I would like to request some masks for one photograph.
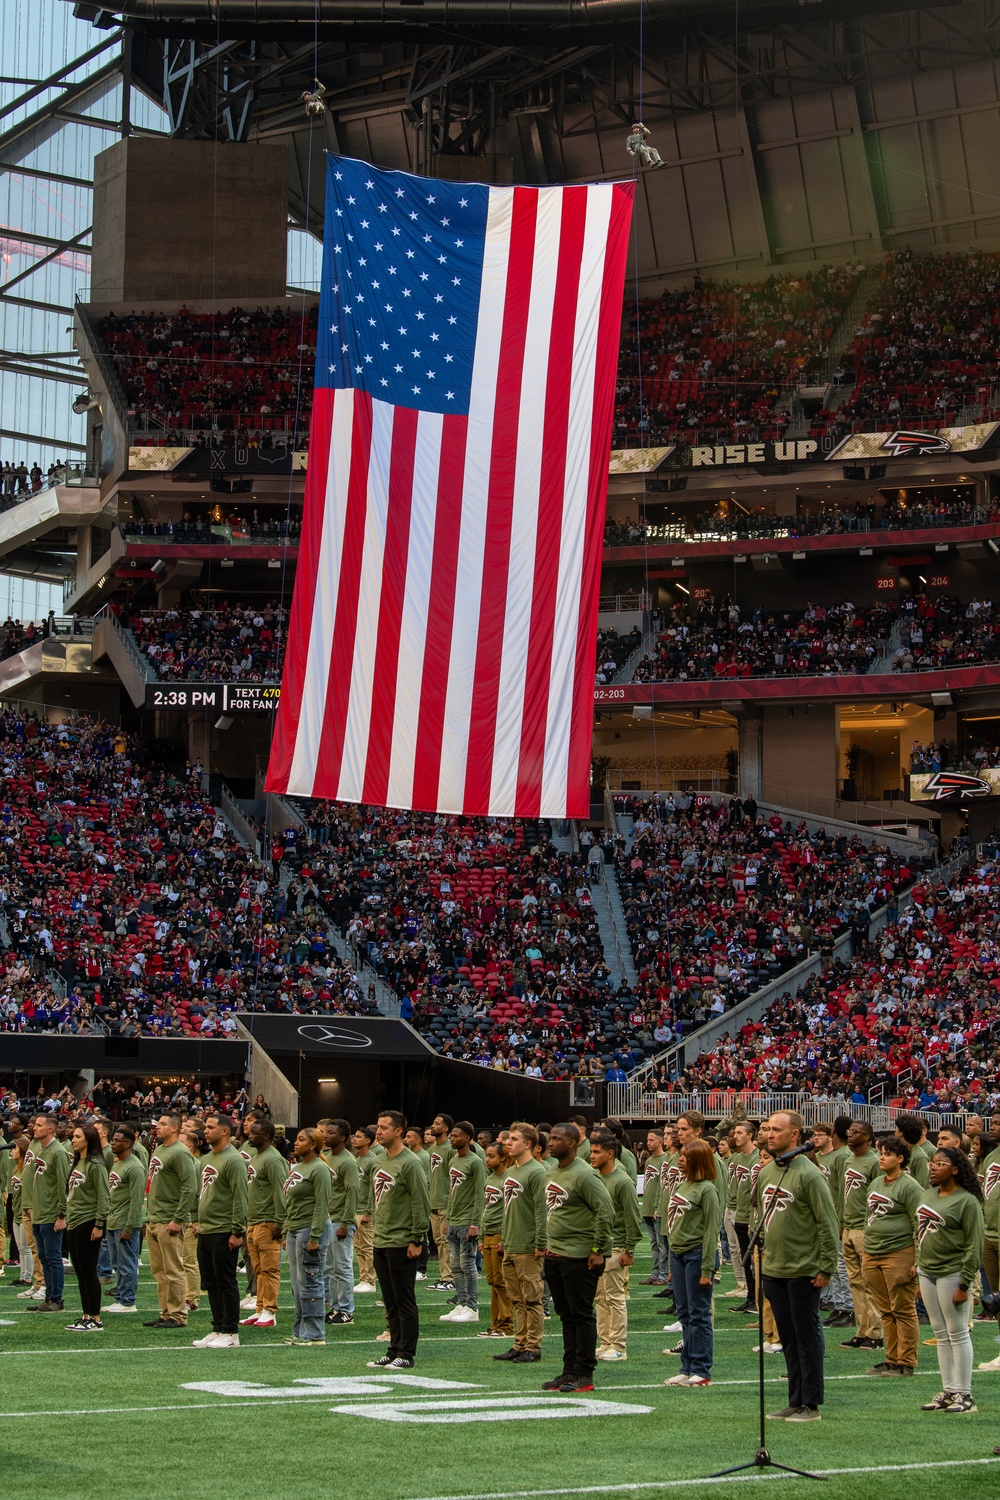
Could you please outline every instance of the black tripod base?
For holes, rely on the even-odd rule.
[[[710,1478],[722,1477],[753,1469],[770,1467],[792,1474],[821,1481],[827,1480],[828,1476],[797,1468],[777,1462],[771,1458],[769,1451],[766,1447],[761,1447],[757,1452],[752,1461],[724,1470],[715,1472],[705,1477]]]

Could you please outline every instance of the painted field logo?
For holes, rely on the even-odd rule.
[[[894,457],[942,454],[951,452],[951,445],[948,440],[933,433],[898,430],[889,435],[880,446]]]

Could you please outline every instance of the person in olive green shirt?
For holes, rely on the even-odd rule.
[[[49,1312],[62,1311],[64,1286],[63,1235],[65,1224],[67,1182],[70,1174],[70,1159],[56,1133],[55,1122],[51,1114],[43,1113],[35,1120],[31,1186],[31,1206],[34,1234],[45,1277],[45,1300],[31,1307],[30,1312]]]
[[[387,1319],[390,1338],[386,1354],[368,1363],[370,1368],[412,1369],[419,1337],[419,1316],[415,1294],[415,1279],[422,1246],[430,1218],[430,1206],[426,1182],[420,1164],[402,1142],[407,1120],[399,1111],[387,1110],[378,1115],[377,1142],[385,1148],[385,1155],[379,1158],[372,1177],[374,1203],[373,1226],[374,1261]]]
[[[771,1305],[788,1373],[788,1405],[771,1418],[802,1422],[818,1420],[823,1398],[823,1337],[819,1319],[820,1292],[829,1282],[837,1266],[838,1219],[824,1175],[805,1155],[781,1158],[799,1146],[805,1125],[800,1115],[789,1110],[772,1114],[764,1130],[764,1141],[774,1160],[761,1168],[756,1182],[757,1214],[763,1235],[762,1268],[763,1293]]]
[[[847,1153],[839,1165],[835,1178],[837,1189],[835,1200],[840,1222],[841,1241],[850,1287],[857,1332],[840,1346],[849,1349],[869,1350],[883,1347],[884,1342],[878,1308],[865,1280],[862,1267],[863,1246],[867,1212],[867,1194],[869,1185],[879,1171],[879,1158],[873,1147],[874,1132],[868,1121],[852,1121],[847,1133]]]
[[[627,1360],[629,1269],[634,1261],[634,1250],[641,1236],[641,1218],[636,1187],[618,1159],[620,1144],[611,1130],[598,1129],[591,1134],[590,1167],[597,1172],[613,1203],[612,1252],[607,1259],[596,1289],[595,1306],[598,1340],[596,1359],[603,1362],[614,1362]]]
[[[668,1281],[668,1252],[660,1228],[658,1213],[660,1198],[660,1171],[664,1157],[662,1132],[654,1128],[649,1131],[647,1137],[647,1154],[643,1176],[642,1215],[652,1250],[652,1264],[651,1275],[642,1283],[649,1285],[666,1285]]]
[[[449,1191],[447,1214],[449,1258],[458,1301],[454,1310],[443,1315],[440,1321],[478,1323],[478,1280],[477,1257],[479,1237],[484,1214],[486,1169],[484,1160],[473,1151],[474,1128],[469,1121],[455,1122],[450,1133],[450,1143],[454,1153],[448,1165]]]
[[[988,1134],[988,1141],[984,1143],[979,1175],[984,1201],[985,1234],[983,1252],[983,1267],[990,1290],[995,1294],[1000,1293],[1000,1111],[992,1116]],[[980,1368],[1000,1369],[1000,1355],[994,1360],[980,1364]]]
[[[374,1292],[376,1288],[374,1266],[372,1255],[372,1216],[374,1207],[371,1174],[377,1159],[373,1150],[374,1130],[370,1127],[358,1127],[352,1139],[352,1147],[358,1167],[359,1181],[354,1251],[357,1258],[359,1279],[354,1288],[354,1295]]]
[[[324,1257],[325,1293],[327,1309],[326,1320],[327,1324],[351,1324],[354,1317],[353,1242],[355,1236],[359,1182],[358,1164],[349,1149],[352,1132],[350,1123],[343,1119],[326,1119],[319,1122],[326,1143],[323,1157],[331,1173],[330,1214],[334,1232]]]
[[[295,1142],[295,1161],[283,1185],[285,1207],[282,1230],[287,1249],[295,1312],[292,1334],[281,1342],[298,1347],[325,1346],[323,1261],[325,1248],[333,1234],[329,1213],[332,1177],[320,1153],[324,1147],[323,1131],[304,1127],[298,1132]]]
[[[184,1228],[195,1221],[199,1182],[194,1158],[180,1139],[181,1117],[169,1110],[161,1115],[155,1127],[156,1146],[150,1158],[147,1191],[147,1244],[151,1273],[157,1288],[160,1316],[144,1325],[158,1329],[176,1329],[186,1326],[188,1315],[184,1261]]]
[[[864,1232],[862,1266],[866,1284],[880,1314],[887,1355],[865,1373],[883,1376],[913,1375],[917,1364],[919,1348],[919,1324],[916,1309],[916,1288],[914,1268],[918,1208],[923,1191],[905,1169],[911,1158],[910,1146],[897,1134],[879,1140],[879,1173],[869,1182],[867,1198],[867,1219]]]
[[[81,1317],[67,1327],[68,1332],[95,1332],[104,1329],[100,1316],[102,1289],[98,1273],[99,1254],[104,1237],[109,1204],[108,1173],[99,1132],[93,1125],[76,1125],[71,1136],[74,1155],[67,1183],[67,1205],[65,1219],[65,1238],[71,1264],[77,1279],[81,1301]]]
[[[228,1116],[210,1112],[205,1119],[205,1137],[211,1149],[201,1167],[201,1188],[197,1207],[198,1261],[201,1281],[209,1299],[212,1318],[212,1332],[193,1344],[199,1348],[238,1348],[240,1300],[237,1275],[239,1253],[245,1243],[248,1205],[248,1187],[246,1163],[232,1141],[236,1123]]]
[[[431,1125],[432,1142],[429,1150],[430,1172],[430,1225],[438,1256],[438,1281],[432,1285],[434,1290],[454,1290],[448,1238],[448,1203],[450,1184],[448,1168],[454,1151],[449,1138],[454,1122],[450,1115],[437,1114]]]
[[[240,1324],[268,1329],[276,1326],[280,1281],[281,1227],[284,1216],[283,1186],[289,1170],[284,1158],[274,1145],[275,1129],[272,1121],[262,1116],[252,1116],[248,1123],[248,1142],[253,1154],[247,1165],[248,1193],[247,1218],[247,1248],[255,1275],[255,1308]]]
[[[759,1164],[760,1154],[755,1143],[754,1127],[747,1122],[739,1122],[733,1127],[734,1149],[731,1159],[732,1167],[732,1195],[733,1223],[737,1246],[737,1259],[744,1282],[745,1296],[735,1310],[739,1312],[753,1312],[757,1307],[757,1292],[753,1260],[744,1262],[749,1247],[750,1231],[751,1195],[755,1167]]]
[[[723,1165],[708,1142],[693,1137],[682,1146],[680,1154],[681,1177],[661,1211],[665,1213],[670,1251],[671,1276],[679,1320],[683,1330],[680,1373],[668,1379],[664,1384],[698,1387],[710,1384],[714,1349],[712,1318],[712,1287],[716,1267],[718,1239],[724,1210],[717,1183]]]
[[[595,1301],[598,1282],[613,1248],[612,1233],[615,1207],[599,1175],[577,1156],[578,1134],[575,1126],[568,1122],[555,1125],[549,1135],[548,1149],[555,1166],[544,1182],[547,1222],[546,1277],[563,1332],[563,1368],[561,1374],[542,1387],[567,1393],[592,1390],[596,1361],[597,1333]]]
[[[521,1363],[539,1363],[544,1328],[542,1267],[547,1240],[547,1228],[545,1194],[546,1168],[533,1154],[540,1143],[537,1129],[529,1123],[517,1121],[509,1129],[507,1144],[509,1163],[504,1173],[501,1236],[502,1271],[508,1298],[514,1311],[514,1338],[512,1347],[493,1356],[494,1360]]]
[[[937,1341],[936,1350],[943,1390],[924,1405],[924,1410],[965,1414],[977,1411],[971,1392],[973,1351],[968,1310],[969,1290],[981,1264],[984,1236],[982,1189],[973,1166],[961,1150],[939,1147],[929,1165],[931,1187],[923,1192],[917,1211],[917,1265],[921,1294]]]
[[[114,1300],[104,1311],[111,1314],[136,1312],[138,1270],[141,1247],[146,1175],[135,1149],[135,1127],[124,1122],[115,1127],[111,1139],[113,1165],[109,1174],[109,1204],[106,1231],[106,1238],[111,1248],[111,1261],[115,1282]]]

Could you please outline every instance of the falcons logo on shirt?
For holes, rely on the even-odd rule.
[[[743,1164],[734,1164],[733,1169],[733,1175],[737,1182],[742,1183],[749,1179],[751,1174],[751,1168]]]
[[[485,1202],[487,1207],[494,1207],[500,1203],[504,1195],[501,1187],[495,1184],[487,1184],[485,1188]]]
[[[681,1195],[674,1193],[669,1200],[667,1208],[667,1214],[668,1232],[672,1232],[676,1224],[682,1219],[683,1215],[693,1207],[692,1203]]]
[[[761,1165],[758,1161],[750,1170],[750,1179],[752,1188],[756,1186],[761,1169]]]
[[[292,1169],[282,1186],[283,1195],[287,1196],[293,1187],[304,1180],[303,1175]]]
[[[553,1179],[549,1179],[546,1184],[545,1194],[547,1213],[549,1215],[558,1210],[569,1198],[569,1193],[564,1187]]]
[[[452,1166],[449,1170],[449,1177],[450,1191],[454,1192],[464,1179],[465,1174],[459,1168]]]
[[[887,1216],[892,1210],[893,1200],[888,1196],[873,1190],[868,1197],[868,1223],[870,1224],[876,1219]]]
[[[670,1194],[681,1179],[681,1174],[679,1165],[675,1164],[670,1164],[661,1169],[661,1188],[663,1192]]]
[[[395,1183],[395,1176],[384,1168],[380,1168],[374,1172],[372,1180],[374,1200],[376,1207],[380,1204],[385,1195],[392,1190]]]
[[[44,1174],[47,1168],[47,1162],[41,1157],[34,1158],[34,1177],[37,1178]]]
[[[206,1188],[216,1181],[219,1175],[217,1170],[212,1164],[206,1164],[202,1170],[201,1191],[204,1192]]]
[[[513,1201],[514,1201],[523,1194],[523,1184],[519,1179],[509,1176],[504,1178],[503,1187],[503,1198],[505,1210],[509,1208]]]
[[[432,1150],[430,1154],[430,1161],[431,1171],[435,1170],[443,1164],[444,1158],[440,1153]]]
[[[927,1234],[936,1234],[945,1225],[946,1221],[942,1215],[928,1205],[921,1204],[917,1211],[917,1242],[920,1246]]]
[[[255,1181],[257,1173],[252,1161],[248,1160],[247,1163],[247,1173],[248,1183],[251,1183]]]
[[[645,1184],[648,1185],[659,1179],[660,1173],[660,1169],[658,1165],[647,1165],[644,1175]]]
[[[989,1163],[982,1182],[984,1196],[988,1198],[992,1196],[994,1190],[1000,1183],[1000,1163]]]
[[[763,1207],[762,1222],[765,1227],[770,1224],[775,1215],[785,1211],[789,1206],[795,1202],[795,1197],[793,1192],[776,1184],[770,1184],[765,1187],[763,1194]]]
[[[159,1157],[155,1155],[150,1159],[149,1170],[149,1182],[150,1184],[162,1169],[163,1163]]]
[[[108,1186],[109,1184],[109,1191],[113,1191],[120,1185],[122,1180],[116,1171],[112,1171],[109,1175]]]
[[[85,1174],[74,1168],[69,1177],[67,1183],[67,1197],[71,1196],[76,1189],[85,1182]]]
[[[865,1174],[852,1167],[847,1167],[844,1174],[844,1195],[845,1201],[857,1188],[866,1186],[867,1180]]]

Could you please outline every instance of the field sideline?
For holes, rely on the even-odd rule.
[[[365,1366],[385,1349],[373,1339],[384,1323],[373,1296],[358,1297],[355,1325],[329,1329],[326,1349],[294,1349],[279,1342],[290,1329],[290,1294],[285,1280],[277,1330],[242,1330],[239,1351],[198,1351],[190,1343],[210,1328],[206,1301],[183,1333],[152,1333],[141,1319],[156,1314],[152,1285],[144,1264],[139,1293],[140,1316],[107,1316],[107,1332],[87,1337],[64,1332],[78,1306],[73,1278],[67,1272],[67,1316],[30,1314],[14,1294],[10,1270],[0,1284],[0,1471],[12,1500],[87,1500],[110,1488],[147,1496],[183,1495],[186,1500],[218,1500],[234,1488],[259,1490],[273,1500],[297,1500],[320,1491],[357,1500],[536,1500],[546,1497],[675,1494],[685,1500],[776,1484],[813,1487],[775,1470],[711,1482],[702,1476],[753,1457],[757,1444],[756,1331],[721,1296],[716,1303],[716,1354],[713,1387],[695,1391],[662,1386],[679,1362],[660,1353],[678,1338],[662,1332],[661,1304],[639,1283],[650,1263],[640,1252],[630,1307],[629,1359],[621,1365],[599,1365],[593,1396],[549,1396],[539,1386],[559,1368],[559,1320],[548,1321],[541,1365],[517,1366],[492,1361],[503,1342],[478,1339],[468,1325],[440,1325],[447,1298],[420,1284],[422,1335],[415,1370],[391,1379]],[[826,1473],[825,1500],[954,1500],[997,1493],[1000,1463],[990,1455],[1000,1439],[1000,1375],[976,1371],[972,1383],[980,1413],[964,1417],[923,1414],[919,1404],[939,1388],[934,1349],[921,1346],[918,1377],[906,1382],[865,1377],[863,1369],[881,1356],[840,1350],[841,1332],[827,1334],[827,1399],[822,1423],[805,1427],[768,1423],[768,1439],[776,1460]],[[767,1358],[768,1409],[784,1405],[783,1362]],[[976,1362],[997,1354],[996,1325],[975,1325]],[[733,1286],[727,1271],[720,1291]]]

